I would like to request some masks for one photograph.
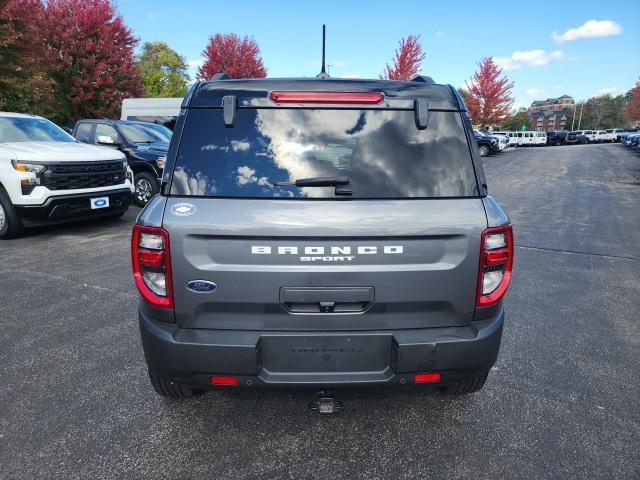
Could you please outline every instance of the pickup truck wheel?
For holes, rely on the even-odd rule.
[[[479,148],[479,153],[481,157],[485,157],[489,155],[489,151],[490,151],[489,147],[486,145],[480,145]]]
[[[463,380],[460,381],[452,385],[446,386],[439,389],[444,393],[450,395],[461,395],[478,392],[484,385],[487,379],[488,373],[485,374],[475,377]]]
[[[179,399],[190,398],[198,394],[202,393],[202,391],[183,384],[176,383],[166,378],[156,374],[149,369],[149,377],[152,385],[158,394],[164,397],[175,399]]]
[[[23,231],[23,227],[19,216],[9,198],[5,190],[0,186],[0,239],[5,239],[19,236]]]
[[[159,187],[156,178],[150,172],[140,172],[135,175],[134,180],[135,191],[134,192],[134,201],[138,206],[143,207],[150,201],[150,199],[158,193]]]

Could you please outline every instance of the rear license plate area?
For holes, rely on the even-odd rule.
[[[387,335],[311,336],[293,336],[261,337],[259,351],[262,367],[270,372],[294,373],[377,372],[384,370],[390,365],[392,337]]]

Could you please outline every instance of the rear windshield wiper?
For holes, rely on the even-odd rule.
[[[299,179],[293,182],[274,182],[273,185],[276,186],[285,186],[308,187],[326,187],[348,185],[349,183],[349,177],[316,177],[314,178]]]

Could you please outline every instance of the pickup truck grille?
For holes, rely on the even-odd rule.
[[[41,184],[51,190],[69,190],[112,186],[124,183],[125,179],[125,172],[122,161],[113,161],[111,162],[105,162],[70,164],[57,164],[49,165],[43,173],[41,177]]]

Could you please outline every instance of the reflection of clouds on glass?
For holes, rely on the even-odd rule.
[[[349,176],[354,191],[353,198],[443,197],[477,195],[475,178],[460,113],[431,111],[427,130],[416,129],[412,111],[370,110],[315,110],[279,108],[273,109],[242,110],[234,129],[228,129],[211,120],[211,111],[193,110],[192,130],[185,129],[171,193],[196,195],[216,193],[223,196],[330,198],[334,196],[334,188],[274,186],[274,182],[291,181],[304,178],[331,176]]]
[[[239,141],[241,140],[232,140],[231,143],[232,148],[234,152],[243,151],[241,152],[247,151],[251,148],[251,144],[247,141],[245,140]]]
[[[261,177],[259,178],[255,175],[256,171],[248,166],[242,166],[237,168],[237,172],[236,181],[238,185],[246,185],[252,183],[257,183],[258,185],[265,186],[269,185],[266,177]]]
[[[291,109],[264,109],[257,111],[255,125],[261,135],[270,139],[269,153],[277,167],[289,173],[288,181],[319,176],[335,176],[341,173],[335,167],[339,166],[337,159],[329,160],[319,152],[326,152],[328,143],[342,144],[349,138],[357,138],[364,130],[375,129],[380,124],[384,122],[383,115],[377,116],[371,115],[372,111],[367,112],[342,110],[338,113],[329,111],[325,113],[313,110]],[[310,197],[327,197],[326,189],[306,188],[300,191],[301,196]]]
[[[200,172],[193,174],[188,173],[185,169],[178,167],[174,172],[173,181],[179,191],[186,195],[198,196],[211,195],[215,195],[217,191],[215,183],[209,184],[208,177]]]
[[[206,144],[201,147],[201,151],[215,151],[217,150],[226,152],[230,151],[228,146],[221,147],[214,144]]]

